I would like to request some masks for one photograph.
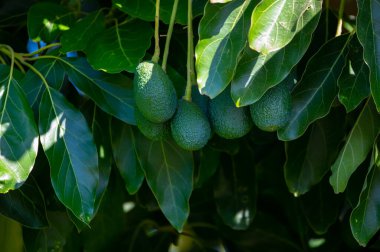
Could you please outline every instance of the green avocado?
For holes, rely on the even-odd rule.
[[[170,79],[158,64],[148,61],[144,61],[139,64],[136,69],[133,82],[135,102],[137,107],[143,116],[150,121],[156,123],[161,123],[170,119],[176,111],[177,102],[176,91]]]
[[[252,119],[256,126],[263,131],[267,131],[272,132],[277,130],[285,126],[289,120],[291,111],[292,103],[291,93],[289,87],[282,83],[267,91],[260,100],[250,105],[250,111]]]
[[[224,138],[228,139],[232,139],[239,138],[247,134],[251,129],[253,125],[249,115],[248,107],[237,108],[234,103],[230,95],[229,89],[226,89],[220,94],[215,98],[211,100],[209,108],[210,116],[211,123],[215,133]]]
[[[211,135],[211,130],[209,122],[207,118],[199,107],[199,106],[194,103],[184,100],[180,100],[178,103],[178,107],[176,112],[171,122],[171,129],[172,135],[176,143],[182,148],[188,150],[198,150],[206,145]]]
[[[169,130],[166,123],[155,123],[150,121],[143,116],[140,111],[136,108],[135,111],[135,117],[137,125],[138,128],[143,135],[149,139],[155,141],[162,139],[165,135],[167,135]]]

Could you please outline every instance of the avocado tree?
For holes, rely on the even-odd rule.
[[[12,1],[0,2],[0,251],[337,251],[366,251],[379,249],[380,209],[380,153],[380,0],[276,0],[90,0]]]

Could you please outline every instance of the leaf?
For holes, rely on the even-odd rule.
[[[125,70],[129,72],[134,72],[138,64],[145,54],[147,49],[150,47],[153,31],[149,23],[137,20],[120,26],[116,25],[112,28],[106,30],[97,34],[95,38],[88,45],[85,51],[88,57],[88,61],[93,68],[97,70],[101,70],[110,73],[118,73]]]
[[[21,224],[13,220],[12,220],[0,215],[0,237],[1,250],[4,251],[20,252],[24,251],[23,248],[23,232]]]
[[[122,74],[114,74],[112,75],[93,70],[86,61],[86,58],[78,58],[72,59],[66,58],[61,60],[65,65],[69,80],[73,83],[83,92],[93,100],[96,104],[99,107],[104,111],[129,124],[135,124],[134,111],[134,101],[131,80]]]
[[[337,159],[331,168],[332,172],[330,179],[330,183],[333,187],[336,194],[344,191],[350,177],[358,167],[366,158],[372,147],[375,139],[379,132],[380,124],[380,117],[375,108],[373,101],[370,99],[366,103],[348,136],[345,144],[341,150]]]
[[[94,205],[96,197],[96,193],[99,180],[98,155],[92,135],[83,115],[76,109],[56,90],[49,88],[43,94],[40,106],[40,116],[39,127],[41,143],[50,165],[51,181],[55,192],[58,198],[78,219],[87,224],[91,221],[95,213]]]
[[[353,210],[350,217],[350,222],[352,233],[357,242],[362,246],[366,246],[370,240],[377,232],[380,228],[380,219],[378,214],[377,214],[380,209],[380,203],[379,199],[378,194],[380,183],[380,167],[379,144],[378,140],[374,147],[371,159],[371,163],[360,195],[359,201],[357,205]]]
[[[210,3],[214,4],[217,3],[227,3],[233,1],[231,0],[210,0]]]
[[[255,171],[252,165],[254,161],[252,149],[246,144],[236,156],[231,157],[231,166],[224,162],[219,170],[219,175],[214,188],[214,196],[218,214],[222,219],[224,223],[233,229],[238,230],[247,230],[255,217],[256,211],[257,185],[255,179]]]
[[[199,24],[199,41],[195,49],[197,80],[200,91],[211,98],[214,98],[224,90],[232,79],[238,60],[240,53],[244,47],[246,42],[246,36],[249,25],[249,11],[257,1],[251,1],[237,0],[230,3],[222,5],[208,3],[205,8],[205,12]]]
[[[372,96],[375,102],[378,111],[380,111],[380,86],[379,88],[380,79],[380,17],[378,14],[380,11],[380,0],[358,0],[358,5],[357,28],[357,35],[360,42],[363,46],[364,50],[364,60],[368,65],[370,70],[370,74],[369,76]]]
[[[345,120],[343,112],[338,110],[333,110],[328,116],[315,122],[304,136],[294,141],[285,142],[287,159],[284,166],[285,178],[289,191],[296,196],[304,194],[310,190],[312,186],[319,183],[328,171],[335,157],[344,132],[343,123],[337,123]]]
[[[43,195],[35,180],[31,178],[24,183],[23,186],[16,190],[8,192],[7,194],[0,194],[0,213],[20,223],[24,226],[31,228],[42,228],[48,226],[48,222],[46,214],[46,208]]]
[[[25,182],[33,168],[38,150],[38,132],[33,113],[29,105],[24,93],[18,83],[14,78],[12,69],[5,65],[0,65],[0,193],[6,193],[10,190],[17,189]]]
[[[186,221],[189,215],[189,201],[193,186],[193,161],[192,152],[186,151],[176,145],[172,139],[164,139],[160,141],[148,141],[147,139],[138,141],[138,150],[140,155],[144,155],[143,163],[142,167],[145,172],[147,182],[153,193],[164,215],[178,232],[181,232]]]
[[[280,140],[287,141],[293,140],[304,134],[309,125],[316,120],[325,116],[329,111],[338,91],[336,83],[339,76],[344,66],[346,52],[346,48],[352,36],[347,34],[335,38],[327,42],[309,61],[301,80],[294,89],[292,93],[293,104],[290,119],[287,125],[278,131],[278,136]]]
[[[263,0],[257,5],[252,14],[251,21],[251,25],[248,36],[250,47],[260,53],[267,54],[285,47],[313,18],[315,14],[315,10],[321,9],[322,4],[322,0],[310,0],[306,1],[286,0],[278,0],[274,1],[270,0]]]
[[[211,147],[206,146],[200,150],[200,163],[195,177],[194,186],[196,188],[201,188],[214,174],[219,166],[221,153],[212,149]]]
[[[72,15],[66,8],[61,5],[53,3],[45,2],[40,2],[32,5],[29,10],[27,16],[27,25],[28,33],[30,38],[37,42],[42,40],[47,43],[52,42],[58,38],[63,31],[69,30],[72,22]]]
[[[101,10],[91,13],[87,16],[80,20],[69,29],[68,31],[64,32],[61,38],[61,51],[65,53],[72,51],[82,51],[86,48],[90,41],[93,43],[94,36],[98,33],[103,31],[105,28],[105,18]]]
[[[295,35],[291,42],[281,49],[267,54],[261,54],[251,49],[247,45],[246,47],[236,69],[236,72],[231,83],[231,94],[233,99],[238,106],[244,106],[252,104],[260,99],[268,89],[278,84],[290,73],[292,68],[298,63],[309,47],[313,33],[317,26],[320,16],[321,10],[321,6],[319,6],[313,10],[313,17],[303,29]]]
[[[143,156],[138,152],[137,145],[138,142],[142,137],[140,132],[135,128],[117,120],[113,120],[112,123],[111,133],[112,141],[111,139],[114,159],[117,167],[121,175],[124,180],[127,190],[130,194],[134,194],[138,191],[141,186],[144,179],[144,174],[142,168],[142,160],[145,155]]]
[[[363,59],[363,50],[357,38],[355,36],[351,41],[349,47],[349,51],[348,58],[349,62],[347,63],[338,79],[339,93],[338,97],[340,101],[345,107],[347,112],[350,112],[356,108],[360,103],[364,99],[369,96],[370,92],[369,75],[369,70]]]
[[[155,0],[112,0],[113,6],[130,15],[137,18],[147,21],[154,21],[155,13]],[[173,5],[173,0],[160,0],[160,18],[164,23],[169,24]],[[179,1],[178,4],[176,17],[175,22],[183,25],[187,25],[187,1]],[[194,8],[196,5],[194,3]]]

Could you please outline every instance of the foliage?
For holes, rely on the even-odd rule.
[[[155,1],[137,0],[90,0],[12,1],[3,1],[0,17],[0,211],[1,251],[330,251],[349,251],[376,250],[380,248],[379,232],[380,144],[380,0],[339,1],[297,0],[192,0],[192,7],[179,0],[177,15],[171,19],[173,0],[161,0],[159,31],[155,25]],[[292,103],[288,121],[275,132],[263,132],[249,120],[248,134],[234,139],[225,139],[213,131],[207,145],[196,151],[183,150],[170,135],[170,120],[161,125],[166,131],[154,140],[147,139],[136,125],[135,113],[136,105],[133,82],[137,65],[143,61],[150,61],[157,52],[155,30],[160,32],[160,48],[171,34],[170,53],[166,47],[162,58],[162,77],[168,75],[179,99],[192,100],[202,109],[194,108],[204,121],[210,120],[209,104],[223,93],[231,101],[231,111],[245,112],[280,83],[290,90]],[[240,122],[230,113],[222,113],[217,120],[229,119],[234,127]],[[195,120],[186,124],[185,133],[195,134]],[[192,42],[192,24],[194,28],[194,49]]]

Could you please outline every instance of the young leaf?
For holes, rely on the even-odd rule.
[[[356,36],[351,41],[349,46],[348,61],[345,66],[338,80],[339,92],[338,97],[340,101],[345,107],[347,112],[354,110],[360,103],[364,99],[370,94],[369,74],[369,70],[363,59],[363,50]]]
[[[251,21],[251,26],[249,32],[249,43],[250,47],[260,53],[266,54],[280,49],[287,45],[295,36],[299,32],[312,20],[315,14],[315,10],[319,9],[320,11],[322,4],[322,0],[301,1],[291,0],[278,0],[274,1],[270,0],[263,0],[257,5],[252,14]]]
[[[93,70],[85,58],[67,59],[61,59],[65,66],[69,80],[73,83],[83,92],[91,98],[96,104],[99,107],[106,112],[129,124],[135,124],[134,111],[134,101],[132,88],[132,84],[129,78],[121,74],[110,75],[102,72]]]
[[[377,112],[372,99],[370,99],[363,108],[354,126],[348,135],[347,140],[344,146],[341,150],[337,159],[331,168],[332,172],[330,179],[330,183],[333,187],[336,194],[344,191],[350,177],[358,167],[366,158],[372,147],[375,139],[379,132],[380,126],[380,116]]]
[[[131,126],[117,120],[113,120],[110,128],[112,140],[112,147],[114,159],[117,167],[121,175],[124,180],[127,190],[130,194],[134,194],[138,191],[141,186],[144,179],[144,174],[142,168],[142,160],[145,156],[141,156],[137,149],[137,142],[142,138],[141,134],[138,130]]]
[[[171,224],[177,231],[181,232],[186,221],[189,215],[189,201],[193,186],[193,160],[192,153],[184,150],[179,147],[170,139],[164,139],[160,141],[148,141],[147,139],[138,141],[138,151],[144,158],[142,159],[143,163],[142,167],[145,172],[147,182],[153,193],[162,211]]]
[[[371,163],[360,196],[359,201],[357,205],[353,210],[350,217],[350,221],[352,233],[354,237],[361,246],[366,246],[370,240],[377,232],[380,228],[380,219],[378,213],[380,209],[380,201],[378,196],[378,192],[380,189],[380,162],[379,143],[377,142],[374,147],[371,159]]]
[[[286,142],[286,151],[287,157],[284,169],[286,183],[290,192],[297,196],[301,195],[309,191],[312,186],[320,182],[330,167],[333,160],[332,159],[336,157],[338,147],[344,132],[343,123],[337,123],[337,121],[341,122],[345,119],[342,111],[332,111],[328,116],[315,122],[305,135],[294,141]]]
[[[235,102],[239,106],[244,106],[252,104],[260,99],[268,89],[279,83],[288,75],[291,70],[299,61],[305,53],[308,48],[311,41],[312,35],[317,26],[320,16],[321,10],[321,6],[316,6],[319,7],[312,10],[311,9],[313,17],[304,27],[301,31],[297,33],[291,42],[281,49],[267,54],[261,54],[253,50],[247,46],[245,49],[236,69],[235,74],[231,83],[231,95]]]
[[[231,80],[238,62],[238,58],[240,53],[244,47],[246,42],[246,36],[249,26],[249,14],[257,0],[249,1],[241,0],[237,0],[223,5],[219,4],[212,4],[208,3],[205,8],[205,13],[200,22],[199,27],[199,41],[195,49],[197,80],[201,93],[213,98],[222,92],[227,86]]]
[[[105,26],[105,19],[103,14],[101,10],[90,14],[79,21],[68,30],[69,31],[64,32],[61,38],[61,45],[62,43],[61,51],[65,53],[72,51],[82,51],[86,48],[90,41],[93,43],[93,39],[96,34],[104,30]]]
[[[363,46],[364,50],[364,60],[368,65],[370,69],[370,74],[371,92],[378,111],[380,111],[380,89],[379,85],[380,81],[380,50],[379,46],[380,40],[380,17],[378,14],[380,11],[380,4],[379,0],[358,0],[358,5],[357,28],[357,35],[360,42]]]
[[[27,179],[34,165],[38,150],[38,132],[33,113],[30,107],[23,91],[16,80],[14,79],[13,72],[7,65],[0,65],[0,193],[6,193],[10,190],[18,189]]]
[[[97,150],[92,135],[83,115],[66,100],[63,95],[53,89],[49,88],[43,94],[40,106],[40,113],[39,127],[41,143],[49,162],[51,174],[51,181],[55,192],[59,200],[69,209],[73,212],[75,216],[83,222],[88,224],[94,216],[95,212],[94,206],[99,178],[98,157]]]
[[[110,73],[118,73],[125,70],[129,72],[134,72],[136,67],[145,54],[147,49],[150,47],[153,31],[149,23],[137,20],[121,26],[117,25],[111,28],[97,34],[95,38],[88,45],[85,50],[90,65],[95,69],[104,71]]]
[[[346,53],[346,48],[352,36],[347,34],[335,38],[326,43],[309,61],[301,80],[294,89],[292,94],[293,100],[293,105],[290,119],[287,125],[278,131],[278,135],[279,139],[286,141],[294,140],[304,134],[309,125],[316,120],[325,116],[329,111],[338,91],[336,83],[339,76],[344,66]]]
[[[37,3],[31,6],[28,12],[27,17],[27,26],[29,37],[33,40],[37,42],[41,40],[47,43],[52,42],[57,39],[62,32],[70,29],[70,26],[73,20],[72,15],[66,8],[61,5],[55,3],[45,2],[40,2],[42,3]]]

